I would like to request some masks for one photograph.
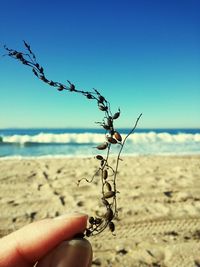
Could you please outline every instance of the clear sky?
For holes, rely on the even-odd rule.
[[[76,84],[77,88],[88,90],[96,88],[110,101],[113,112],[120,107],[122,111],[117,127],[131,127],[138,115],[142,112],[143,116],[139,124],[140,128],[181,127],[200,127],[200,0],[194,0],[76,0],[38,1],[12,0],[0,2],[0,53],[4,54],[3,44],[12,48],[21,50],[23,46],[22,40],[26,40],[31,46],[40,64],[44,67],[47,77],[56,81],[65,82],[67,79]],[[95,102],[91,102],[81,96],[55,90],[35,78],[32,74],[31,70],[8,57],[1,57],[0,62],[0,128],[17,127],[95,127],[95,121],[101,120],[102,114],[97,108]]]

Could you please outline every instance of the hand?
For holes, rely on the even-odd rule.
[[[35,266],[40,267],[90,267],[92,260],[92,249],[90,243],[85,239],[73,239],[74,235],[82,232],[85,230],[87,221],[87,215],[75,213],[74,214],[58,217],[54,219],[46,219],[32,223],[11,234],[0,239],[0,267],[31,267]]]

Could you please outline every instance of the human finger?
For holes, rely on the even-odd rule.
[[[80,238],[76,238],[71,240],[63,242],[46,255],[43,259],[39,261],[37,267],[90,267],[92,262],[92,249],[90,244],[88,240]]]
[[[72,239],[75,234],[85,231],[87,220],[87,215],[75,213],[74,214],[63,216],[53,219],[46,219],[36,222],[32,223],[9,235],[4,237],[0,240],[0,267],[12,267],[16,266],[25,267],[31,266],[64,240]]]

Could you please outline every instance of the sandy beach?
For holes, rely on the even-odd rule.
[[[115,222],[116,226],[115,237],[108,229],[98,236],[89,238],[93,246],[94,254],[93,266],[116,267],[150,266],[185,267],[200,266],[200,156],[141,156],[139,157],[124,157],[120,165],[117,183],[119,192],[118,197],[119,220]],[[92,216],[102,211],[100,188],[100,177],[96,176],[93,183],[89,184],[84,181],[77,188],[77,181],[83,177],[90,178],[98,167],[98,162],[93,158],[46,158],[40,159],[0,159],[0,233],[1,237],[33,221],[48,217],[54,217],[70,211],[83,211]]]

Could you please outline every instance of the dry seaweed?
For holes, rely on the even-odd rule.
[[[26,52],[22,52],[3,46],[7,52],[6,55],[17,60],[23,64],[31,68],[34,75],[45,83],[59,91],[67,91],[81,94],[90,100],[95,100],[98,108],[103,114],[103,118],[101,122],[97,122],[105,131],[105,142],[99,145],[95,148],[99,151],[104,152],[104,155],[97,154],[96,158],[99,162],[99,167],[90,180],[83,178],[78,181],[78,186],[82,180],[86,180],[86,182],[91,183],[96,175],[96,174],[100,173],[101,177],[101,188],[100,199],[105,208],[104,215],[96,217],[89,217],[89,225],[85,232],[85,236],[91,236],[99,234],[107,228],[113,233],[115,230],[115,223],[112,221],[118,217],[117,198],[118,191],[117,184],[117,175],[121,153],[127,139],[136,129],[138,122],[142,115],[141,113],[138,118],[137,118],[133,127],[123,140],[121,134],[114,128],[115,120],[119,119],[121,113],[120,109],[113,114],[110,107],[110,104],[105,97],[101,95],[97,88],[90,91],[79,90],[71,81],[67,80],[68,85],[48,79],[44,71],[44,69],[37,61],[36,57],[28,43],[24,41]],[[112,146],[117,144],[119,145],[119,149],[116,160],[115,166],[111,166],[109,162],[109,157]]]

